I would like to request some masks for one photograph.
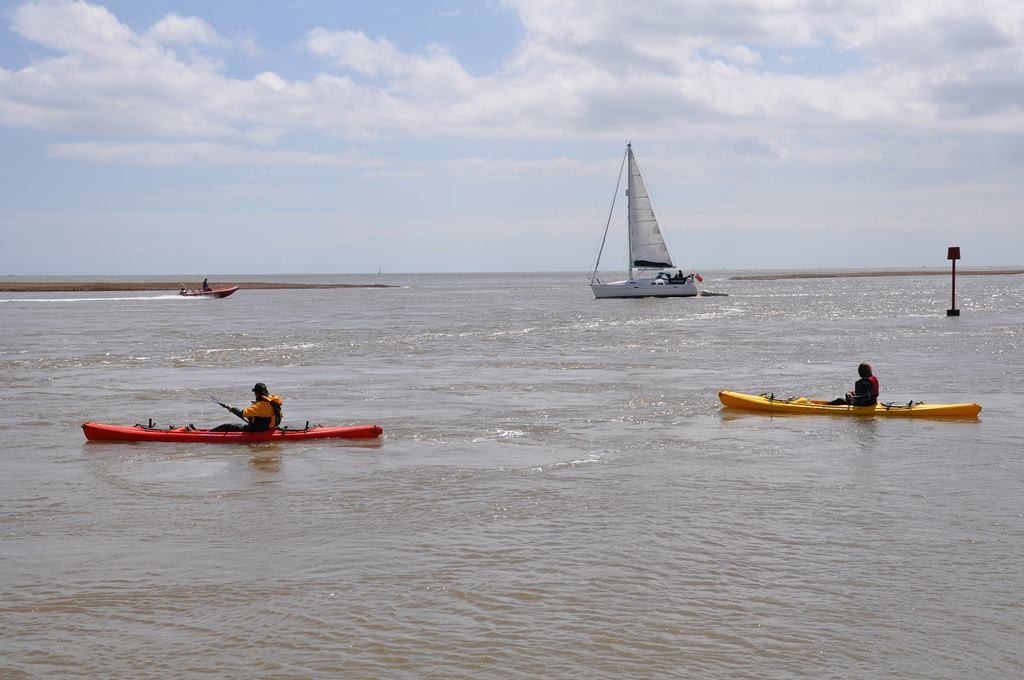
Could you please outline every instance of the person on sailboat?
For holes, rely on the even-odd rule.
[[[880,390],[879,380],[874,375],[870,364],[863,362],[857,367],[860,378],[856,381],[853,392],[848,392],[845,396],[829,402],[832,406],[846,404],[857,406],[871,406],[876,405]]]
[[[278,395],[269,393],[267,386],[263,383],[256,383],[252,390],[256,398],[249,407],[243,410],[228,406],[227,408],[235,415],[248,421],[246,425],[240,425],[233,423],[228,423],[217,426],[210,431],[219,432],[260,432],[274,429],[280,425],[283,417],[282,409],[283,401]]]

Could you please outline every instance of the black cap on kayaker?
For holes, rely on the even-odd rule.
[[[264,383],[260,382],[261,383],[256,383],[252,390],[255,394],[265,396],[269,395],[269,391],[267,387]]]

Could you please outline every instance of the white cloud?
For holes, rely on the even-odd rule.
[[[103,7],[82,2],[29,1],[10,10],[11,28],[27,40],[58,52],[17,71],[0,70],[0,123],[84,135],[109,134],[137,140],[152,136],[195,142],[248,142],[274,146],[290,133],[325,134],[348,140],[434,136],[554,139],[620,139],[642,130],[647,137],[674,139],[720,137],[726,149],[745,138],[744,148],[780,157],[798,158],[808,132],[832,131],[831,145],[843,147],[849,127],[918,134],[953,128],[975,132],[1024,132],[1020,93],[1024,77],[1024,6],[1010,0],[946,0],[942,3],[859,0],[828,6],[773,0],[726,0],[714,3],[655,0],[628,7],[611,0],[575,4],[554,0],[505,0],[521,19],[525,34],[498,72],[474,76],[444,46],[428,45],[418,52],[403,52],[385,37],[370,37],[359,30],[310,29],[301,47],[324,60],[324,72],[289,79],[269,70],[244,79],[225,75],[220,62],[197,51],[232,43],[201,18],[168,15],[140,35]],[[813,72],[774,72],[763,54],[779,54],[775,63],[803,63],[787,52],[811,49],[819,62]],[[841,49],[859,54],[858,66],[828,67]],[[187,61],[168,46],[188,44]]]
[[[243,31],[235,32],[228,36],[221,35],[209,22],[197,17],[183,17],[173,13],[167,15],[155,24],[146,32],[146,36],[164,45],[203,46],[236,51],[249,58],[255,59],[261,55],[261,51],[253,36]]]
[[[80,2],[51,2],[42,1],[25,3],[10,11],[12,30],[26,39],[52,49],[74,54],[108,57],[115,56],[125,46],[136,42],[136,37],[129,28],[123,25],[105,8]]]
[[[429,45],[424,55],[403,54],[384,38],[374,40],[357,31],[332,32],[321,28],[311,30],[303,45],[312,53],[328,59],[337,66],[367,76],[384,80],[388,87],[413,94],[443,98],[468,94],[473,90],[474,80],[458,62],[441,46]]]
[[[461,158],[431,163],[353,153],[300,152],[253,149],[244,146],[202,142],[175,143],[155,142],[76,142],[51,144],[47,154],[53,158],[110,164],[144,166],[242,166],[288,168],[359,168],[372,178],[404,178],[433,176],[440,171],[449,176],[459,178],[505,180],[514,179],[532,181],[540,177],[601,176],[607,171],[607,163],[586,163],[573,159],[558,158],[545,160],[496,160],[479,157]]]
[[[295,167],[374,167],[380,165],[380,161],[363,159],[349,155],[252,149],[237,145],[229,145],[205,142],[172,143],[150,142],[79,142],[52,144],[48,151],[50,157],[106,163],[159,166],[174,165],[193,165],[234,166],[241,165]]]
[[[223,44],[225,41],[213,27],[205,21],[196,17],[182,17],[176,14],[169,14],[152,26],[146,34],[161,43],[199,44],[214,45]]]
[[[713,55],[720,56],[728,61],[745,66],[753,66],[765,63],[761,54],[743,45],[734,45],[730,46],[717,46],[710,49],[709,53]]]

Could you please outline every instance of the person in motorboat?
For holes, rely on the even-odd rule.
[[[202,285],[202,289],[203,291],[207,291],[212,290],[208,283],[208,278],[204,278]]]
[[[243,410],[228,406],[228,410],[247,421],[247,425],[240,425],[233,423],[227,423],[215,427],[210,431],[223,432],[259,432],[276,429],[282,421],[282,409],[283,401],[277,394],[270,394],[266,385],[262,382],[256,384],[252,391],[256,397],[250,406]]]
[[[857,406],[872,406],[877,404],[880,388],[878,379],[874,375],[870,364],[864,362],[858,365],[859,378],[856,382],[852,392],[848,392],[845,396],[829,402],[832,406],[845,404]]]

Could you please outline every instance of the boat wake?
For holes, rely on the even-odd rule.
[[[161,294],[163,295],[149,296],[113,297],[73,297],[51,298],[22,298],[0,299],[0,303],[14,303],[21,302],[44,303],[77,302],[96,302],[119,301],[155,300],[168,299],[184,300],[191,299],[177,294]]]

